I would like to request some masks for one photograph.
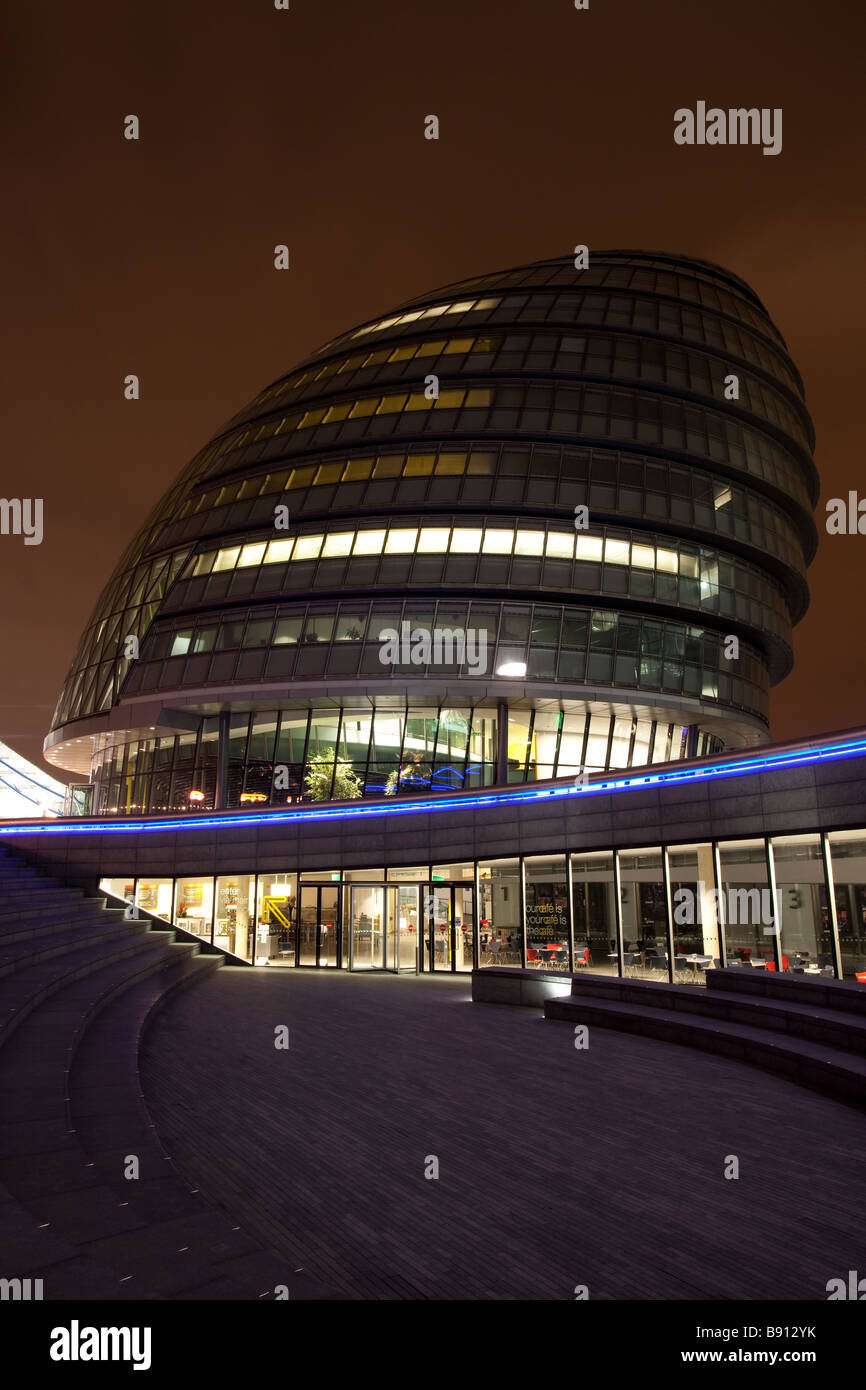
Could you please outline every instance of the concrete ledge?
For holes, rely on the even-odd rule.
[[[472,970],[472,1001],[541,1008],[546,1000],[570,995],[572,975],[562,972],[557,973],[508,967],[491,967]]]
[[[706,972],[706,985],[708,990],[757,996],[782,1002],[850,1012],[866,1018],[866,986],[854,981],[835,980],[827,977],[805,978],[789,974],[741,968],[719,970],[711,969]]]

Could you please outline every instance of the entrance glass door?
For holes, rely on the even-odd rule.
[[[425,926],[424,969],[439,972],[472,971],[473,966],[474,894],[471,884],[434,883],[424,890],[424,920]]]
[[[354,970],[416,970],[419,945],[419,889],[417,885],[381,885],[359,884],[350,888],[350,968]]]
[[[418,971],[419,933],[419,890],[417,885],[388,886],[387,893],[388,910],[387,915],[387,931],[386,968],[395,971]]]
[[[384,969],[385,924],[385,887],[376,885],[363,884],[351,886],[350,894],[351,933],[350,938],[350,968],[355,970]]]
[[[339,962],[339,887],[335,885],[319,885],[303,884],[299,890],[298,952],[298,963],[302,966],[337,966]]]

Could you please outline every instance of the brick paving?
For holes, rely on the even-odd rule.
[[[224,969],[168,1002],[147,1035],[141,1067],[143,1089],[163,1143],[185,1176],[234,1215],[245,1230],[337,1294],[352,1299],[573,1299],[575,1285],[587,1285],[590,1299],[824,1299],[827,1280],[866,1266],[862,1221],[864,1121],[854,1110],[768,1074],[688,1049],[593,1028],[588,1051],[575,1051],[571,1025],[544,1021],[539,1011],[470,1004],[468,979]],[[289,1051],[274,1049],[274,1029],[284,1023],[291,1030]],[[723,1178],[728,1154],[739,1159],[739,1180]],[[428,1155],[439,1159],[439,1179],[424,1179]]]

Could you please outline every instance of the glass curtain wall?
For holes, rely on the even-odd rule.
[[[613,854],[609,852],[574,854],[570,856],[572,883],[574,946],[574,970],[588,969],[595,973],[618,975],[617,927],[617,900]]]
[[[543,859],[529,858],[525,859],[525,941],[527,966],[568,973],[570,966],[570,929],[566,857],[562,855]]]
[[[837,831],[828,836],[834,886],[835,907],[842,968],[845,978],[866,982],[866,830]]]
[[[722,965],[790,973],[806,980],[842,976],[866,982],[866,829],[658,847],[539,855],[426,866],[227,874],[216,876],[140,877],[118,875],[100,880],[100,887],[254,965],[467,972],[477,963],[564,972],[587,972],[686,984],[702,984],[708,969]]]

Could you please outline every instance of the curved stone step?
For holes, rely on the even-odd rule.
[[[811,983],[804,984],[797,1003],[763,994],[748,995],[693,986],[637,980],[581,975],[572,981],[571,998],[595,998],[614,1002],[631,1003],[639,1007],[665,1009],[767,1030],[842,1051],[866,1056],[866,1016],[820,1007],[809,995]]]
[[[762,1068],[866,1110],[866,1059],[760,1028],[686,1014],[682,1011],[587,997],[566,996],[547,1000],[543,1008],[546,1019],[606,1028],[699,1049]]]

